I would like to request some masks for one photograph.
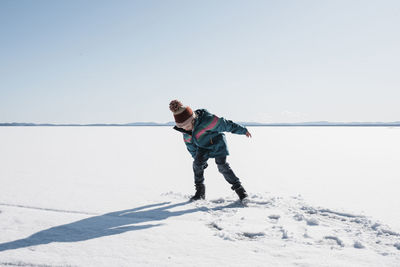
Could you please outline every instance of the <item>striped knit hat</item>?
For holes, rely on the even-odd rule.
[[[194,117],[194,114],[192,110],[189,106],[184,106],[180,101],[176,100],[172,100],[169,105],[170,110],[173,112],[174,118],[177,126],[181,128],[183,128],[191,123]]]

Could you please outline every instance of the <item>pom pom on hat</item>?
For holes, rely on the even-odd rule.
[[[170,110],[175,113],[179,111],[179,109],[183,108],[183,104],[178,100],[172,100],[169,105]]]

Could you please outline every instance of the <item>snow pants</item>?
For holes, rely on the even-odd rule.
[[[239,187],[240,187],[241,183],[238,177],[235,175],[230,166],[226,161],[226,157],[222,157],[218,157],[214,159],[217,165],[219,171],[224,177],[227,182],[232,185],[233,190]],[[208,165],[207,162],[209,158],[200,153],[197,153],[195,157],[193,162],[194,180],[196,184],[200,184],[204,182],[204,169],[206,169]]]

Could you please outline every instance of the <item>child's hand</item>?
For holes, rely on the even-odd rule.
[[[246,135],[249,139],[250,138],[252,137],[251,133],[248,131],[247,130]]]

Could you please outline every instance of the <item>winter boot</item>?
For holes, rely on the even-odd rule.
[[[233,187],[235,186],[232,187],[232,188],[237,194],[241,202],[242,201],[246,198],[249,196],[248,195],[244,188],[240,185],[240,186]]]
[[[190,198],[190,201],[194,201],[202,199],[205,199],[205,185],[202,183],[198,184],[195,184],[196,191],[195,195]]]

